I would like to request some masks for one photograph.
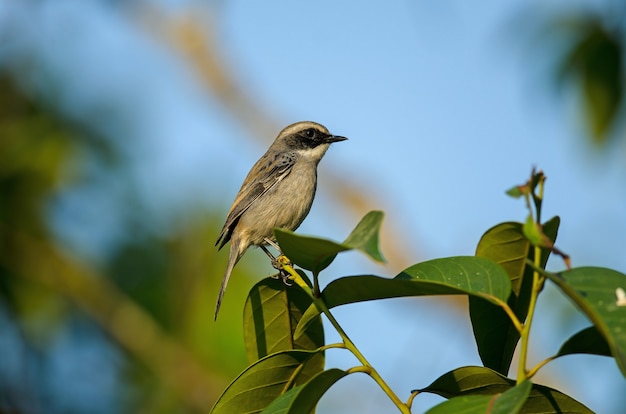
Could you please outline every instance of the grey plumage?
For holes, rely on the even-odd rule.
[[[236,196],[216,243],[220,250],[229,240],[231,243],[228,264],[222,282],[216,305],[215,320],[220,308],[223,295],[234,267],[248,248],[253,245],[262,247],[274,241],[273,228],[279,227],[294,230],[300,225],[310,210],[316,190],[317,180],[317,165],[329,147],[331,143],[346,140],[347,138],[330,134],[324,126],[314,122],[306,121],[290,125],[282,130],[264,155],[257,161],[248,174]]]

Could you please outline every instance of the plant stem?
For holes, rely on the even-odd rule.
[[[517,385],[528,378],[529,374],[526,368],[529,344],[529,336],[532,323],[537,300],[537,298],[543,284],[544,277],[534,270],[533,275],[532,289],[529,303],[527,320],[524,324],[520,333],[520,338],[521,344],[519,364],[518,368]],[[534,250],[534,268],[540,268],[541,260],[541,248],[535,245]]]
[[[321,293],[319,285],[319,272],[313,272],[313,296],[316,297],[320,297],[321,295]]]
[[[542,289],[545,281],[545,276],[540,272],[542,251],[540,246],[534,246],[534,252],[532,289],[529,302],[526,322],[524,323],[520,332],[520,337],[521,345],[517,379],[517,384],[519,384],[528,378],[532,377],[544,364],[550,361],[548,359],[534,367],[531,371],[527,371],[526,367],[528,358],[529,338],[536,305],[538,296]],[[545,177],[541,171],[538,174],[539,178],[537,183],[538,189],[538,194],[535,193],[535,188],[530,188],[536,214],[534,219],[537,225],[541,228],[541,217],[542,203],[544,195],[544,189]],[[532,208],[528,205],[531,217],[533,216]],[[528,202],[528,193],[527,196],[527,204]],[[533,175],[535,174],[533,169]]]
[[[294,281],[310,296],[317,307],[328,319],[332,325],[341,337],[345,346],[359,361],[363,367],[358,370],[367,373],[381,388],[398,408],[401,413],[408,414],[411,412],[408,406],[402,402],[380,375],[373,366],[369,363],[365,357],[351,340],[335,318],[330,312],[326,304],[321,296],[316,295],[289,263],[281,263],[284,269],[292,276]]]
[[[320,346],[320,350],[334,349],[339,349],[337,348],[344,349],[346,348],[344,343],[342,341],[341,343],[337,343],[325,345],[321,347]]]
[[[529,370],[527,374],[527,378],[531,378],[544,366],[555,359],[556,357],[557,356],[552,356],[548,358],[547,358],[539,363],[534,367],[530,370]]]
[[[415,391],[412,391],[410,396],[406,404],[409,408],[410,409],[412,408],[412,404],[414,399],[419,393],[419,391],[417,390],[413,390]]]
[[[351,374],[352,373],[360,372],[363,373],[370,374],[371,372],[371,368],[366,366],[358,366],[347,369],[349,370],[346,371]]]

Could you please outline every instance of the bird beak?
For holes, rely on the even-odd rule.
[[[332,143],[342,141],[348,140],[348,138],[341,136],[336,136],[332,135],[328,137],[327,137],[325,141],[328,143]]]

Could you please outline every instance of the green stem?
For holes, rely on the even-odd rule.
[[[408,414],[411,412],[408,406],[402,402],[371,364],[367,360],[348,336],[335,318],[330,312],[326,304],[321,296],[316,295],[289,263],[281,263],[283,267],[293,278],[295,282],[310,296],[317,307],[324,314],[341,337],[345,346],[359,361],[363,367],[357,370],[367,373],[381,388],[398,408],[401,413]]]
[[[533,274],[532,290],[529,303],[527,320],[522,327],[520,334],[520,340],[521,344],[519,364],[518,369],[517,384],[522,382],[530,376],[526,368],[528,354],[530,330],[531,328],[538,295],[543,284],[543,276],[534,269]],[[536,246],[534,248],[534,268],[539,268],[541,263],[541,248]]]
[[[359,372],[361,373],[365,373],[369,375],[371,372],[371,368],[366,366],[357,366],[355,367],[350,368],[346,371],[350,374]]]
[[[412,391],[406,404],[409,409],[413,408],[412,407],[412,404],[414,399],[420,392],[419,390],[416,390]]]
[[[341,343],[337,343],[325,345],[319,348],[321,349],[319,350],[335,349],[339,348],[344,349],[346,348],[344,343],[342,341]]]
[[[548,363],[552,361],[556,358],[556,356],[552,356],[548,358],[547,358],[539,363],[534,367],[530,370],[529,370],[527,374],[527,378],[532,378],[539,370],[540,369]]]
[[[319,274],[318,272],[314,272],[313,275],[314,284],[313,289],[313,296],[315,297],[319,297],[322,295],[321,294],[319,286]]]

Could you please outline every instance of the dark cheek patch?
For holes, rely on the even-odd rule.
[[[301,141],[303,141],[299,139],[295,136],[290,136],[288,139],[287,143],[289,146],[290,147],[298,147],[301,145]]]

